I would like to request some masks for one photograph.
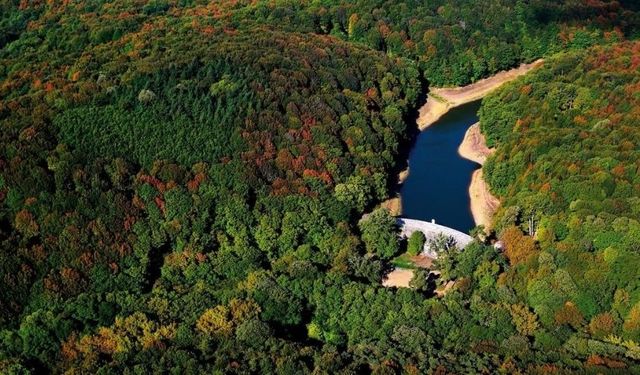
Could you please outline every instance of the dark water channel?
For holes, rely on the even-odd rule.
[[[472,172],[480,167],[477,163],[462,158],[458,153],[458,148],[464,137],[466,130],[479,120],[477,114],[481,101],[476,101],[451,110],[435,123],[419,134],[409,156],[409,175],[400,190],[404,217],[428,221],[435,219],[436,223],[450,227],[466,233],[475,226],[470,208],[470,200],[468,191]]]

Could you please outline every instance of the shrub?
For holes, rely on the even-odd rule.
[[[413,256],[417,255],[422,252],[426,239],[425,235],[420,231],[414,231],[410,236],[408,240],[407,251],[408,254]]]

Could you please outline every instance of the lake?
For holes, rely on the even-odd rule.
[[[479,120],[477,115],[480,105],[480,101],[475,101],[452,109],[434,124],[418,134],[416,141],[409,155],[409,175],[400,189],[403,217],[428,221],[435,219],[436,223],[450,227],[466,233],[475,226],[470,208],[469,188],[472,172],[481,166],[460,156],[457,150],[464,137],[466,130]]]

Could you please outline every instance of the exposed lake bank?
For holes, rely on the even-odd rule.
[[[488,184],[484,180],[482,167],[473,172],[469,189],[471,211],[476,225],[483,225],[487,231],[491,229],[492,219],[501,202],[490,192]],[[479,123],[476,123],[468,129],[458,151],[461,156],[478,164],[483,165],[486,160],[495,150],[487,147],[484,135],[481,133]]]
[[[500,72],[492,76],[463,87],[443,88],[430,88],[426,103],[419,110],[419,116],[416,122],[420,130],[423,130],[434,123],[451,109],[461,105],[482,99],[486,95],[503,84],[523,75],[542,64],[544,60],[540,59],[528,64],[523,64],[517,68]]]
[[[478,164],[483,165],[489,155],[490,156],[495,150],[487,147],[485,138],[480,129],[479,122],[477,122],[468,128],[463,139],[463,140],[458,149],[459,155]]]
[[[493,76],[464,87],[446,88],[431,88],[424,105],[419,109],[416,125],[422,131],[432,126],[453,109],[481,99],[493,90],[541,65],[544,60],[538,60],[529,64],[524,64],[517,68],[499,73]],[[468,165],[460,164],[462,168],[459,173],[468,173],[465,188],[468,201],[467,206],[471,213],[472,220],[475,225],[483,225],[490,228],[493,214],[499,205],[499,200],[490,193],[482,175],[482,170],[475,167],[470,171]],[[400,189],[400,195],[385,201],[382,206],[388,208],[395,216],[404,215],[411,216],[415,202],[408,200],[406,196],[402,199],[402,192],[408,179],[419,171],[411,170],[422,165],[418,163],[411,163],[411,156],[415,154],[415,149],[421,145],[420,140],[424,134],[420,133],[410,153],[407,169],[402,171],[398,177],[398,182]],[[490,152],[485,143],[478,126],[470,126],[471,132],[465,132],[463,137],[456,143],[457,155],[481,165]],[[425,197],[437,197],[437,201],[446,201],[451,191],[445,186],[445,190],[438,192],[422,191],[417,200],[426,201]],[[417,217],[427,220],[432,218],[442,221],[438,216],[438,212]],[[431,184],[438,183],[438,179],[425,179],[426,183]],[[451,174],[457,166],[447,166],[447,172]],[[467,224],[461,223],[456,229],[463,229]],[[459,203],[461,198],[451,198]],[[477,117],[472,123],[477,125]],[[448,224],[446,219],[442,224]]]

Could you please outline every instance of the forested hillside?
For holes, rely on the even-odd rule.
[[[639,12],[634,1],[275,1],[0,1],[0,2],[0,373],[362,373],[489,372],[638,371],[640,306],[637,282],[638,245],[634,235],[638,230],[637,131],[638,45],[621,41],[638,36]],[[414,135],[413,113],[431,84],[464,84],[517,64],[564,51],[536,74],[507,88],[486,101],[482,114],[484,130],[499,151],[486,165],[492,187],[506,201],[499,218],[507,254],[479,243],[441,257],[442,282],[457,279],[456,287],[443,298],[434,298],[432,285],[400,290],[381,288],[380,281],[390,259],[402,251],[391,217],[379,210],[358,225],[361,215],[389,196],[396,169]],[[525,225],[532,216],[536,237],[524,236]]]
[[[557,331],[554,346],[567,339],[566,347],[580,355],[592,354],[592,362],[614,355],[621,350],[620,343],[628,349],[627,355],[638,361],[640,332],[640,278],[637,271],[640,260],[640,147],[640,42],[593,48],[583,52],[562,54],[549,60],[540,70],[519,80],[484,101],[481,124],[491,143],[498,146],[496,154],[487,162],[486,173],[493,190],[504,198],[504,205],[496,219],[498,231],[503,231],[507,256],[514,268],[501,276],[501,282],[511,285],[521,298],[533,307],[543,326],[552,327]],[[534,237],[537,242],[521,243],[523,232]]]

